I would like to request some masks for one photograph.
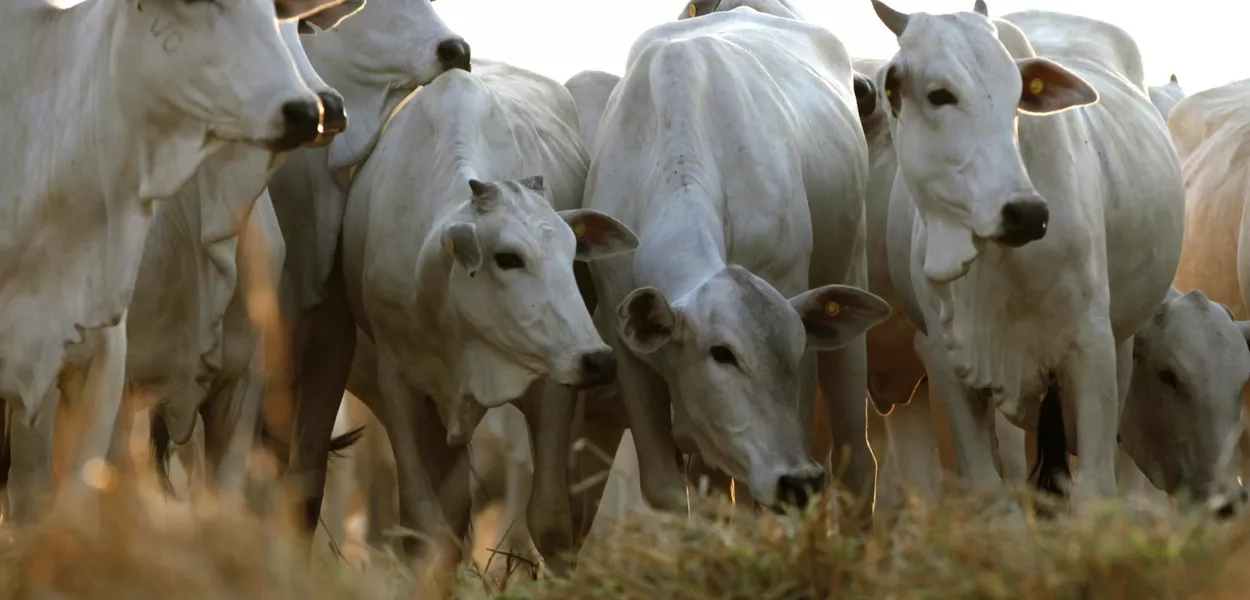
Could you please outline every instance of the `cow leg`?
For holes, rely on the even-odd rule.
[[[575,551],[569,478],[570,466],[570,440],[576,408],[576,394],[548,378],[544,378],[532,385],[517,405],[525,415],[533,451],[534,471],[531,494],[527,508],[526,521],[535,546],[553,572],[564,573],[571,567],[573,558],[569,553]]]
[[[512,407],[500,408],[506,412],[501,416],[503,423],[499,451],[491,453],[497,461],[492,472],[477,472],[481,477],[503,481],[502,497],[503,513],[499,520],[494,542],[491,548],[531,559],[537,564],[533,539],[529,529],[527,513],[532,495],[535,468],[529,433],[524,414]],[[491,570],[502,575],[510,562],[505,555],[492,555],[488,560]],[[479,506],[484,507],[490,502],[482,501]]]
[[[351,456],[346,457],[335,457],[327,462],[326,484],[320,518],[330,546],[342,549],[346,539],[346,527],[347,505],[350,492],[350,485],[353,479]],[[346,401],[343,401],[337,411],[335,425],[332,431],[332,437],[346,434],[352,427],[347,421]]]
[[[1067,390],[1063,395],[1070,399],[1064,408],[1075,408],[1076,448],[1080,455],[1073,495],[1075,504],[1078,508],[1089,500],[1112,497],[1116,494],[1115,479],[1115,463],[1118,450],[1117,438],[1119,419],[1119,392],[1116,380],[1106,376],[1117,368],[1117,349],[1106,319],[1092,319],[1088,327],[1078,332],[1074,351],[1067,357],[1059,378],[1060,390]],[[1127,351],[1131,356],[1131,343],[1125,342],[1120,351],[1127,345]]]
[[[53,488],[53,437],[60,396],[59,390],[53,387],[38,406],[38,413],[33,420],[33,426],[27,427],[23,402],[9,401],[10,451],[10,463],[7,490],[8,502],[6,519],[16,523],[31,523],[39,518],[48,505],[47,500]]]
[[[412,431],[420,431],[422,435],[416,436],[418,452],[426,473],[437,491],[445,522],[458,543],[446,549],[452,552],[459,552],[467,535],[472,513],[472,504],[470,496],[471,462],[467,444],[456,446],[448,444],[448,431],[444,426],[432,399],[425,396],[415,407]],[[459,556],[446,556],[443,558],[454,558],[454,562],[459,562]]]
[[[993,424],[993,409],[982,398],[959,382],[948,363],[944,352],[929,352],[930,343],[927,337],[917,331],[915,342],[917,352],[926,357],[930,387],[935,387],[953,434],[959,475],[973,483],[986,486],[994,490],[1002,489],[1002,479],[994,463]]]
[[[867,406],[867,354],[866,341],[862,336],[838,351],[819,352],[818,361],[819,387],[826,400],[832,435],[831,464],[836,474],[840,474],[842,486],[850,494],[855,504],[843,507],[841,514],[857,515],[856,521],[861,528],[871,525],[872,500],[875,494],[876,463],[868,446],[866,414]]]
[[[1000,474],[1005,482],[1023,485],[1027,483],[1030,471],[1027,463],[1026,442],[1026,435],[1024,430],[1012,424],[1000,413],[996,413],[994,424],[998,450],[997,455],[1001,467]]]
[[[869,430],[878,464],[874,521],[891,520],[905,507],[908,495],[912,495],[931,506],[936,503],[940,495],[942,471],[930,408],[927,385],[918,387],[908,404],[896,404],[889,415],[881,416],[873,409],[868,410]]]
[[[507,555],[492,553],[496,550],[529,559],[537,564],[538,559],[529,529],[526,515],[532,493],[534,473],[534,463],[529,431],[524,413],[516,406],[504,406],[492,410],[486,417],[492,422],[479,424],[479,432],[485,426],[494,435],[482,441],[489,443],[473,446],[473,505],[477,514],[492,504],[492,500],[500,500],[502,507],[502,516],[498,519],[496,531],[488,546],[491,551],[482,567],[494,576],[502,577],[507,573],[509,560]]]
[[[72,376],[62,381],[62,400],[73,409],[73,418],[79,420],[74,458],[67,472],[72,473],[70,490],[88,491],[80,485],[86,482],[81,475],[85,466],[96,461],[104,462],[107,458],[114,434],[115,424],[122,406],[125,378],[125,363],[127,347],[126,316],[125,312],[116,325],[92,332],[92,352],[89,365],[81,376]]]
[[[438,419],[417,420],[419,403],[425,401],[424,394],[414,393],[403,380],[399,365],[392,365],[391,353],[378,347],[377,373],[380,398],[374,399],[362,398],[386,428],[394,456],[399,497],[400,525],[427,535],[437,535],[440,541],[455,545],[460,541],[449,528],[440,501],[435,481],[428,472],[417,441],[418,436],[433,436],[444,435]],[[424,540],[408,537],[403,540],[403,550],[409,559],[416,558],[424,547]]]
[[[359,488],[366,495],[367,527],[366,541],[370,547],[396,553],[400,550],[391,534],[398,521],[399,510],[395,463],[384,427],[367,408],[364,412],[366,426],[361,443],[353,458],[357,463],[355,471]],[[362,405],[359,399],[352,400]]]
[[[676,459],[677,448],[673,437],[670,400],[667,382],[628,350],[619,350],[616,354],[618,365],[616,380],[620,387],[622,401],[626,409],[638,457],[639,477],[643,495],[650,507],[667,512],[685,512],[688,508],[684,477]],[[616,337],[615,328],[599,328],[605,342],[615,348],[622,347]]]
[[[302,349],[301,364],[296,376],[295,406],[289,454],[289,464],[285,477],[298,495],[305,533],[311,537],[318,522],[325,482],[327,463],[334,422],[346,387],[356,345],[357,328],[346,299],[339,267],[334,266],[325,288],[326,295],[323,301],[303,316],[307,339],[298,348]]]
[[[266,391],[261,352],[257,352],[255,363],[241,380],[233,382],[205,402],[200,409],[200,415],[204,425],[205,458],[209,485],[216,493],[231,496],[243,493],[246,479],[248,462],[258,429]]]
[[[580,438],[586,442],[572,464],[574,485],[581,488],[580,492],[573,495],[573,528],[578,552],[583,544],[597,515],[612,467],[614,458],[625,430],[619,427],[605,426],[590,422],[583,422]]]

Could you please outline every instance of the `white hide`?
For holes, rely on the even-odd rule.
[[[743,6],[751,8],[759,12],[785,18],[805,20],[802,14],[791,0],[691,0],[678,16],[678,21],[708,14],[714,12],[724,12]]]
[[[605,108],[612,91],[620,80],[619,76],[601,71],[580,71],[563,84],[570,92],[577,106],[580,135],[584,146],[588,152],[593,152],[599,126]]]
[[[1160,86],[1149,86],[1148,93],[1152,103],[1159,111],[1165,122],[1169,119],[1170,115],[1176,104],[1185,98],[1186,94],[1182,87],[1180,86],[1176,75],[1171,75],[1168,83]]]
[[[428,395],[437,407],[451,445],[464,444],[486,409],[520,399],[537,380],[548,375],[563,385],[602,383],[587,368],[587,359],[611,360],[611,350],[600,340],[575,284],[571,263],[630,250],[638,243],[631,232],[605,216],[576,208],[584,184],[586,157],[578,136],[576,107],[568,91],[554,81],[504,64],[474,60],[474,72],[449,71],[410,97],[391,118],[372,156],[355,176],[344,222],[344,274],[352,310],[377,352],[374,364],[353,367],[375,370],[379,398],[354,391],[388,426],[401,479],[402,515],[419,514],[421,528],[437,525],[438,516],[419,512],[429,504],[412,494],[430,494],[434,491],[404,479],[419,472],[413,428],[397,424],[412,423],[414,405]]]
[[[866,150],[857,116],[850,61],[840,42],[824,29],[742,8],[659,25],[642,34],[630,50],[626,72],[604,111],[588,180],[585,206],[612,214],[639,233],[642,242],[635,255],[592,264],[596,290],[608,316],[601,331],[618,348],[619,380],[638,453],[644,495],[655,508],[679,511],[685,504],[684,484],[672,458],[678,446],[700,452],[708,464],[748,483],[754,498],[769,505],[783,500],[779,487],[800,501],[824,476],[808,453],[796,406],[810,369],[809,350],[843,348],[889,314],[882,300],[849,286],[808,287],[839,282],[863,285],[863,195],[867,177]],[[647,396],[663,399],[671,389],[675,432],[653,428],[668,417],[668,406],[648,404]],[[856,385],[860,419],[864,399],[862,363],[845,374]]]
[[[874,1],[880,16],[899,36],[900,52],[877,77],[885,102],[891,103],[891,129],[900,166],[891,201],[889,230],[913,232],[891,238],[891,256],[911,256],[890,266],[897,290],[912,293],[932,341],[929,373],[946,408],[955,435],[961,475],[984,484],[1001,484],[991,453],[992,422],[978,405],[983,397],[1017,424],[1035,424],[1039,401],[1053,374],[1063,392],[1070,450],[1080,452],[1076,497],[1114,494],[1115,436],[1122,390],[1110,375],[1121,365],[1120,381],[1127,377],[1126,341],[1159,307],[1179,256],[1183,202],[1179,166],[1157,110],[1147,100],[1136,43],[1119,28],[1092,19],[1039,11],[1018,13],[992,21],[977,13],[901,15]]]
[[[100,414],[83,440],[80,455],[101,454],[109,442],[122,390],[126,345],[124,318],[134,288],[153,200],[174,196],[206,158],[226,140],[242,141],[278,148],[309,132],[290,129],[283,105],[316,106],[316,97],[302,84],[274,26],[274,5],[266,0],[243,0],[225,5],[162,0],[92,0],[62,11],[41,0],[14,0],[0,8],[0,38],[25,50],[0,56],[0,75],[7,91],[1,95],[0,151],[7,158],[0,175],[9,196],[0,212],[0,265],[6,275],[0,287],[0,365],[0,396],[18,404],[22,429],[32,426],[40,405],[55,406],[58,396],[54,381],[66,366],[82,370],[62,391],[81,402],[94,402]],[[29,475],[47,465],[43,458],[14,456],[14,474]]]

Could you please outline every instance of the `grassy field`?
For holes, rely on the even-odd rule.
[[[0,598],[119,599],[379,599],[451,596],[464,598],[637,599],[733,599],[882,598],[952,599],[1087,598],[1245,598],[1250,589],[1250,527],[1242,520],[1219,524],[1202,517],[1183,517],[1168,509],[1113,505],[1050,521],[1026,518],[1024,527],[1002,516],[1009,498],[963,496],[932,509],[916,506],[904,511],[895,524],[861,536],[840,531],[838,520],[816,506],[805,515],[753,515],[719,501],[705,500],[689,515],[657,517],[625,524],[617,536],[585,552],[577,570],[568,579],[511,577],[509,581],[488,580],[471,569],[460,568],[455,582],[415,575],[390,557],[374,555],[361,567],[329,554],[302,562],[281,519],[260,520],[201,501],[193,511],[185,504],[164,502],[153,487],[108,489],[96,505],[105,518],[89,518],[94,512],[64,498],[42,524],[24,529],[5,529],[0,544]]]

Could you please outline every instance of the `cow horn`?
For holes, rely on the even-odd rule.
[[[881,21],[897,36],[901,36],[907,25],[910,15],[897,11],[888,6],[879,0],[872,0],[874,10]]]

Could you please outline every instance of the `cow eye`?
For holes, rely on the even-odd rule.
[[[737,361],[735,356],[728,346],[722,345],[718,345],[710,347],[710,352],[711,356],[716,362],[733,366],[737,366]]]
[[[958,101],[952,93],[945,89],[940,88],[929,92],[927,98],[933,106],[955,105]]]
[[[1175,373],[1170,369],[1161,369],[1158,373],[1160,380],[1166,385],[1175,389],[1179,389],[1179,382]]]
[[[524,262],[517,254],[508,252],[496,253],[494,257],[496,265],[501,269],[506,270],[516,269],[524,267]]]

